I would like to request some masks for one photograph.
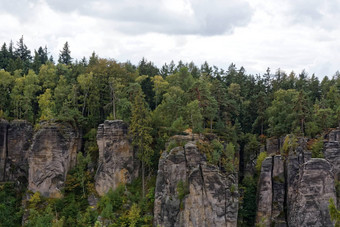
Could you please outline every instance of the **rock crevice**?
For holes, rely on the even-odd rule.
[[[275,155],[267,158],[263,161],[258,184],[257,207],[257,213],[256,222],[264,224],[266,226],[288,226],[292,227],[297,226],[333,226],[328,210],[329,198],[336,200],[335,183],[335,173],[337,173],[338,163],[340,156],[336,155],[338,151],[333,138],[338,138],[337,133],[331,132],[329,141],[325,143],[325,159],[315,158],[311,158],[311,153],[306,150],[306,140],[301,138],[298,142],[298,145],[294,151],[290,151],[288,155]]]
[[[237,226],[238,195],[237,188],[237,176],[224,174],[215,166],[208,164],[205,157],[199,150],[196,145],[196,141],[191,138],[186,141],[183,136],[182,141],[185,140],[185,145],[174,148],[168,152],[164,151],[160,159],[156,183],[154,213],[154,226]],[[186,191],[184,195],[182,191]]]
[[[138,176],[139,163],[129,137],[128,132],[128,125],[120,120],[111,121],[107,120],[98,126],[97,137],[97,142],[99,150],[99,160],[98,167],[95,178],[95,186],[99,195],[103,195],[108,192],[110,188],[115,189],[120,183],[129,183]]]

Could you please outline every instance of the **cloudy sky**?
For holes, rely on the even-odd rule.
[[[65,41],[69,42],[72,57],[80,59],[84,56],[89,57],[94,50],[100,57],[111,58],[121,61],[129,60],[136,65],[144,57],[160,66],[166,62],[182,60],[186,62],[194,61],[198,66],[206,60],[210,64],[226,69],[231,62],[235,63],[237,67],[244,66],[247,72],[253,74],[264,73],[268,66],[274,71],[279,68],[288,72],[293,70],[298,73],[305,69],[310,75],[314,73],[321,78],[326,75],[333,76],[336,71],[340,69],[340,0],[282,0],[278,1],[266,0],[111,0],[0,0],[0,42],[8,43],[11,39],[16,43],[23,34],[25,43],[31,50],[47,45],[49,51],[56,59]]]

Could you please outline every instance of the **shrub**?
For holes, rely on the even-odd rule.
[[[319,139],[315,141],[311,147],[312,151],[311,149],[312,154],[312,158],[324,158],[323,150],[323,146],[324,144],[321,136]]]
[[[256,169],[257,173],[260,173],[262,165],[262,163],[267,156],[267,153],[265,152],[261,152],[257,158],[255,169]]]

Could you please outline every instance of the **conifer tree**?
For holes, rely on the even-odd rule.
[[[59,58],[58,62],[61,64],[70,65],[72,61],[72,59],[70,55],[71,51],[69,50],[69,46],[67,41],[64,45],[63,49],[64,50],[60,51]]]
[[[139,87],[139,90],[135,97],[134,102],[132,108],[132,115],[130,127],[130,133],[133,138],[133,145],[137,146],[138,152],[138,157],[142,164],[142,178],[143,198],[145,195],[145,165],[151,166],[151,156],[153,155],[153,151],[151,147],[152,140],[151,132],[152,128],[150,126],[151,121],[151,117],[149,111],[147,107],[144,99],[144,95]]]

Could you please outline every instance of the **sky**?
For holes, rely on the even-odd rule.
[[[99,57],[115,59],[120,62],[130,61],[135,65],[144,57],[159,67],[171,61],[193,62],[198,66],[206,61],[210,64],[225,69],[233,62],[239,69],[242,65],[249,74],[264,74],[268,66],[273,73],[279,68],[288,73],[292,71],[299,73],[305,69],[310,76],[314,73],[320,78],[334,75],[340,68],[340,0],[282,0],[278,1],[266,0],[110,0],[0,0],[0,43],[9,43],[12,39],[14,44],[23,36],[24,42],[32,51],[46,45],[50,53],[56,59],[65,42],[69,43],[71,55],[74,59],[80,59],[84,56],[88,58],[94,50]]]

